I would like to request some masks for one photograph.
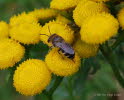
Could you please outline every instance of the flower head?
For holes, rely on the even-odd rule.
[[[77,52],[80,56],[82,58],[88,58],[96,55],[98,51],[99,45],[95,44],[88,44],[84,42],[79,39],[80,40],[77,40],[74,44],[74,48],[76,52],[77,50]]]
[[[100,13],[102,14],[98,14],[87,18],[82,25],[81,28],[80,35],[81,33],[81,39],[87,43],[94,44],[100,44],[104,42],[113,36],[117,34],[119,26],[117,19],[114,18],[111,14],[107,13]]]
[[[7,23],[3,21],[0,21],[0,39],[7,38],[9,34],[9,27]]]
[[[52,45],[47,42],[49,37],[48,36],[52,35],[52,34],[56,34],[62,37],[66,42],[71,43],[73,42],[74,36],[72,29],[70,29],[70,27],[65,24],[58,22],[52,21],[54,22],[50,22],[44,25],[42,28],[40,33],[41,33],[40,39],[45,43],[49,45]],[[49,35],[47,36],[41,34],[44,34]]]
[[[15,15],[10,18],[10,24],[11,28],[13,26],[18,26],[20,24],[27,23],[31,23],[29,24],[33,23],[37,23],[37,19],[31,14],[27,14],[24,12],[22,13],[17,16]]]
[[[118,20],[120,24],[120,25],[122,28],[123,30],[124,28],[124,8],[123,8],[119,11],[118,16]]]
[[[58,49],[57,48],[53,48],[47,55],[45,59],[45,63],[46,62],[48,67],[50,71],[59,76],[68,76],[73,74],[78,71],[78,70],[80,66],[80,59],[78,55],[77,54],[76,52],[75,57],[73,60],[68,58],[64,55],[60,53],[58,53]]]
[[[81,26],[83,22],[86,18],[90,16],[95,15],[98,13],[104,12],[108,12],[109,11],[105,4],[101,2],[96,2],[89,0],[83,0],[79,2],[79,3],[73,12],[73,16],[75,23],[79,26]]]
[[[77,5],[80,0],[52,0],[50,4],[50,7],[54,9],[62,10],[66,10],[72,8],[73,8]]]
[[[22,59],[24,55],[25,51],[24,47],[22,46],[18,43],[10,39],[1,39],[0,42],[0,69],[3,69],[14,66],[15,64],[16,63]]]
[[[51,78],[51,74],[47,68],[46,64],[42,60],[34,59],[30,59],[26,61],[19,65],[19,68],[18,66],[14,74],[13,81],[14,81],[13,84],[16,89],[16,91],[17,91],[22,94],[25,95],[34,95],[43,91],[50,82]]]
[[[71,21],[63,16],[62,15],[58,15],[56,18],[57,23],[58,22],[61,22],[66,24],[71,23]]]
[[[30,14],[37,18],[39,21],[41,19],[42,20],[50,18],[57,16],[58,12],[56,10],[47,8],[48,9],[42,9],[44,8],[40,9],[36,9],[33,11],[28,13]]]
[[[10,37],[13,39],[25,44],[34,44],[39,42],[40,40],[40,34],[41,26],[37,23],[24,23],[22,24],[21,22],[21,24],[14,26],[10,28]]]

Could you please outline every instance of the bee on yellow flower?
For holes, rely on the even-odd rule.
[[[71,44],[73,42],[74,36],[74,32],[73,31],[68,25],[61,22],[51,21],[53,22],[46,23],[42,28],[40,33],[41,33],[40,37],[41,41],[45,42],[44,43],[49,45],[50,47],[51,45],[52,44],[48,43],[48,39],[50,35],[55,34],[56,34],[62,37],[66,42]],[[46,35],[41,35],[44,34]]]
[[[58,48],[54,48],[46,55],[45,62],[46,62],[48,67],[51,72],[59,76],[68,76],[73,74],[79,70],[80,65],[81,61],[80,63],[80,58],[76,52],[75,56],[73,60],[68,58],[64,55],[62,55],[62,54],[58,52]]]

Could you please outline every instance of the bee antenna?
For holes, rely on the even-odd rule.
[[[44,35],[49,37],[49,36],[45,34],[41,34],[39,35]]]
[[[48,25],[48,29],[51,36],[51,34],[50,29]]]

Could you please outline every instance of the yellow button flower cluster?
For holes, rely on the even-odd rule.
[[[94,2],[96,1],[100,1],[100,0],[83,0],[81,1],[80,1],[73,12],[73,17],[76,24],[80,27],[81,27],[80,33],[81,37],[81,40],[89,44],[101,44],[108,40],[112,37],[116,35],[118,31],[119,27],[119,25],[118,21],[114,16],[109,13],[109,9],[107,7],[105,3],[101,2]],[[101,1],[105,1],[106,0],[102,0]]]
[[[101,44],[105,42],[107,40],[113,36],[117,34],[119,26],[117,19],[115,19],[111,14],[107,13],[102,12],[104,13],[97,14],[86,19],[83,24],[82,24],[80,33],[81,35],[81,39],[87,43],[94,44]]]
[[[124,8],[123,8],[119,11],[118,16],[118,20],[120,24],[120,25],[122,28],[123,30],[124,28]]]
[[[1,39],[0,42],[0,69],[4,69],[9,67],[13,67],[15,64],[16,63],[22,59],[24,55],[25,51],[24,47],[22,46],[17,42],[10,39],[6,39],[8,38],[4,39]]]
[[[40,38],[39,38],[41,27],[39,24],[38,22],[37,24],[37,19],[31,14],[21,13],[23,14],[21,14],[17,16],[13,16],[10,20],[10,37],[13,39],[25,44],[34,44],[39,42]]]
[[[41,60],[35,59],[30,59],[26,61],[19,65],[19,67],[17,67],[17,69],[14,74],[13,81],[14,79],[14,83],[13,84],[17,91],[24,95],[34,95],[38,93],[39,93],[46,88],[46,87],[50,82],[51,78],[51,74],[47,68],[47,66],[45,62]]]
[[[43,9],[36,9],[33,11],[29,12],[29,14],[30,14],[36,18],[38,20],[42,20],[54,17],[56,17],[58,13],[57,14],[57,10],[46,8],[48,9],[41,8]]]
[[[99,48],[99,44],[103,44],[114,36],[118,33],[119,25],[124,29],[124,8],[121,9],[118,14],[118,20],[110,13],[109,9],[105,3],[110,0],[52,0],[50,4],[50,8],[44,9],[36,9],[33,11],[27,13],[23,12],[21,14],[15,15],[10,18],[10,22],[8,24],[4,21],[0,21],[0,69],[5,69],[9,67],[17,67],[14,74],[13,81],[14,86],[18,92],[24,95],[35,95],[42,92],[50,83],[51,79],[51,74],[55,74],[55,75],[64,77],[69,76],[75,73],[80,69],[81,59],[92,57],[97,55]],[[45,57],[45,61],[38,59],[31,59],[29,54],[29,56],[26,60],[25,48],[23,47],[28,45],[37,44],[42,41],[45,44],[52,48]],[[74,54],[75,54],[73,59],[69,58],[67,52],[71,51],[70,48],[74,48]],[[55,34],[62,39],[54,42],[52,39],[54,37],[50,38],[54,34]],[[53,42],[59,43],[59,47],[54,47]],[[45,21],[45,24],[40,25],[42,21]],[[14,66],[18,62],[20,66]],[[48,42],[49,39],[51,39],[52,42]],[[69,44],[69,48],[67,48],[67,44]],[[24,62],[22,62],[22,58],[24,58]],[[26,54],[29,50],[26,50]],[[63,50],[64,53],[60,52]]]
[[[71,8],[73,8],[77,5],[80,0],[52,0],[50,4],[50,7],[54,9],[63,10],[67,10]]]
[[[81,58],[88,58],[96,55],[99,49],[99,45],[97,44],[90,44],[86,43],[80,39],[78,40],[74,43],[74,49],[77,51]]]
[[[95,15],[98,13],[104,12],[108,12],[109,11],[106,5],[102,2],[96,2],[89,0],[83,0],[79,2],[79,3],[73,12],[73,16],[75,23],[79,26],[81,26],[83,22],[86,18],[90,16]]]
[[[20,24],[29,23],[36,23],[37,21],[37,20],[34,16],[30,14],[26,14],[25,12],[20,13],[22,14],[15,15],[10,18],[10,22],[9,23],[10,27],[16,26]]]
[[[61,15],[58,15],[56,18],[56,22],[61,22],[65,24],[67,24],[71,23],[71,20],[68,19]]]
[[[6,22],[2,21],[0,23],[0,39],[7,38],[9,35],[9,26]]]

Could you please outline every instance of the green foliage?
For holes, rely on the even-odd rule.
[[[30,11],[36,8],[45,8],[49,7],[49,4],[50,0],[0,0],[0,12],[1,12],[0,16],[0,20],[4,20],[9,21],[9,19],[12,15],[25,11],[25,12]]]

